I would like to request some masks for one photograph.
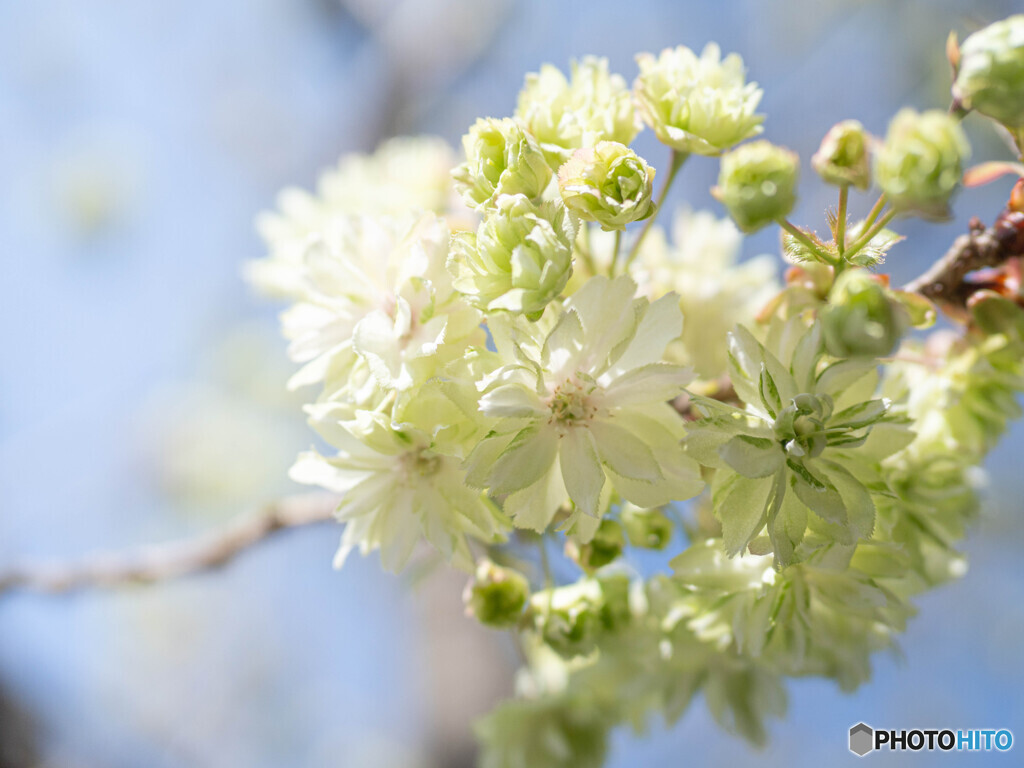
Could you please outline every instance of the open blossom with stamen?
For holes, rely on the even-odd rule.
[[[468,458],[468,482],[505,497],[504,506],[520,526],[542,530],[566,501],[571,499],[577,511],[590,516],[598,514],[611,487],[624,499],[648,507],[694,496],[703,486],[697,466],[681,451],[682,423],[669,404],[692,378],[689,370],[661,362],[666,345],[681,333],[682,321],[677,297],[670,294],[653,303],[635,297],[636,285],[628,276],[615,279],[593,278],[543,323],[532,326],[511,320],[493,323],[491,329],[500,356],[511,361],[482,382],[481,412],[496,420],[494,428]]]
[[[450,233],[444,221],[428,213],[420,217],[363,216],[338,218],[308,247],[301,269],[303,298],[281,316],[285,334],[291,341],[290,353],[295,361],[308,363],[293,379],[293,385],[326,382],[329,392],[344,386],[357,359],[365,362],[381,385],[402,391],[429,377],[439,366],[461,354],[469,343],[480,339],[480,314],[461,301],[453,290],[446,266]]]
[[[351,551],[357,547],[363,555],[379,549],[383,568],[396,571],[404,566],[418,541],[425,539],[455,566],[472,571],[473,561],[468,542],[469,537],[490,543],[502,537],[504,528],[502,515],[484,495],[467,487],[464,481],[462,439],[466,433],[450,429],[456,410],[434,393],[428,392],[403,415],[406,420],[398,426],[384,413],[361,410],[351,420],[345,410],[330,402],[308,408],[312,423],[326,440],[338,449],[336,454],[328,458],[313,451],[302,454],[290,472],[294,480],[326,488],[342,495],[335,517],[346,524],[334,565],[340,568]]]

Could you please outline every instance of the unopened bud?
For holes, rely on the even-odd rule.
[[[870,154],[870,137],[859,122],[854,120],[848,120],[836,124],[827,133],[811,162],[812,166],[825,182],[842,187],[851,185],[860,189],[867,189],[871,181]]]
[[[528,580],[516,570],[497,565],[488,559],[484,559],[478,564],[474,577],[467,585],[463,596],[467,614],[473,616],[484,625],[496,627],[507,627],[516,624],[522,614],[530,593]]]
[[[665,548],[671,539],[673,531],[673,523],[661,509],[642,509],[629,504],[624,504],[620,517],[630,543],[637,548],[657,550],[661,550]]]
[[[885,289],[866,270],[852,269],[839,275],[829,297],[829,303],[821,310],[825,345],[830,355],[843,358],[862,356],[883,357],[891,354],[906,329],[907,319],[902,309],[886,293]]]
[[[957,74],[952,90],[955,101],[965,109],[973,109],[996,120],[1012,130],[1024,127],[1024,15],[1018,14],[990,25],[969,36],[960,47]]]
[[[570,539],[566,546],[566,554],[572,559],[585,571],[589,573],[611,563],[621,555],[625,546],[625,537],[622,526],[619,522],[609,518],[603,518],[592,539],[586,543],[580,544]]]
[[[799,159],[795,153],[764,140],[758,140],[741,146],[722,157],[718,185],[711,192],[727,209],[738,226],[747,233],[753,232],[788,215],[795,205],[799,165]]]

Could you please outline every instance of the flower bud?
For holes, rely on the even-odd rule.
[[[744,231],[750,233],[787,216],[795,205],[799,160],[795,153],[764,140],[759,140],[741,146],[722,157],[718,185],[711,192],[725,206],[736,223]]]
[[[519,312],[538,318],[547,304],[558,296],[567,283],[572,270],[572,253],[575,231],[567,209],[559,202],[535,205],[523,195],[499,196],[495,204],[475,233],[457,233],[453,238],[450,268],[455,278],[455,288],[481,309]]]
[[[456,187],[469,207],[478,209],[488,206],[500,195],[521,194],[531,199],[539,197],[548,185],[552,172],[535,140],[514,119],[478,119],[463,138],[466,161],[451,171]]]
[[[823,308],[821,313],[825,346],[832,356],[844,358],[861,356],[882,357],[891,354],[906,329],[906,317],[901,308],[889,297],[881,284],[866,271],[858,269],[851,269],[844,272],[838,277],[829,295],[829,303]]]
[[[1024,15],[1018,14],[990,25],[968,37],[960,47],[960,61],[952,91],[954,98],[963,108],[975,110],[994,119],[1011,129],[1024,128]]]
[[[891,122],[884,142],[875,157],[875,180],[896,211],[918,215],[926,219],[941,220],[949,217],[949,202],[961,178],[963,163],[970,151],[965,134],[955,118],[942,111],[934,110],[919,113],[907,107],[898,113]]]
[[[656,210],[651,198],[655,171],[629,148],[617,142],[605,141],[594,146],[580,149],[559,169],[558,182],[562,198],[566,206],[582,219],[599,223],[604,230],[622,230],[628,223],[649,217]]]
[[[598,583],[591,579],[584,579],[573,584],[534,593],[529,602],[529,615],[537,632],[550,648],[566,659],[590,653],[596,649],[596,642],[602,626],[601,612],[604,606],[603,594]]]
[[[836,124],[827,133],[811,162],[813,168],[826,183],[844,187],[851,185],[863,190],[868,188],[871,180],[870,157],[870,137],[859,122],[854,120],[847,120]]]
[[[743,62],[738,54],[730,54],[722,61],[719,46],[709,42],[699,58],[689,49],[683,46],[663,50],[656,59],[652,54],[641,54],[636,58],[641,72],[634,87],[641,114],[661,142],[681,152],[713,156],[761,132],[764,115],[754,114],[763,94],[756,83],[746,83]]]
[[[606,574],[596,577],[603,597],[603,605],[600,613],[602,628],[607,631],[614,631],[630,622],[633,615],[631,603],[631,583],[630,578],[627,574],[619,572]]]
[[[630,504],[624,504],[620,515],[622,523],[630,543],[637,548],[657,550],[662,550],[668,545],[673,533],[673,523],[661,509],[643,509]]]
[[[566,553],[572,559],[585,571],[589,573],[611,563],[621,555],[625,546],[625,538],[622,526],[615,520],[608,518],[603,518],[592,539],[582,545],[570,540],[566,543]]]
[[[463,595],[467,615],[473,616],[484,625],[495,627],[507,627],[515,625],[520,619],[530,593],[529,585],[526,578],[516,570],[499,566],[488,559],[484,559],[478,564],[474,577],[467,585]]]
[[[519,96],[515,116],[538,142],[552,168],[559,168],[575,150],[609,140],[629,145],[640,129],[640,121],[635,109],[629,89],[621,76],[609,73],[607,59],[588,56],[578,63],[572,62],[570,81],[556,66],[544,65],[539,72],[527,75],[525,85]]]

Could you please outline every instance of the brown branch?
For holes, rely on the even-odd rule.
[[[741,405],[732,383],[726,375],[716,382],[716,387],[713,391],[707,392],[704,396],[732,405]],[[670,403],[673,407],[685,421],[694,421],[700,418],[699,414],[694,411],[693,404],[689,394],[682,394]]]
[[[315,492],[288,497],[269,506],[260,514],[234,521],[220,529],[189,540],[140,548],[123,554],[101,554],[89,556],[79,562],[65,563],[32,563],[0,570],[0,594],[17,588],[43,592],[57,593],[80,589],[120,587],[156,582],[220,568],[248,549],[279,531],[329,521],[339,500],[332,494]]]
[[[955,308],[964,308],[974,288],[965,280],[971,273],[983,268],[1000,266],[1012,258],[1024,255],[1024,214],[1007,209],[1002,212],[992,227],[985,227],[979,219],[972,218],[968,233],[957,238],[945,255],[923,274],[906,285],[903,290],[917,293],[939,303]]]

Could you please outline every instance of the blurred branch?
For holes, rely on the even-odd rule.
[[[1024,214],[1008,209],[1001,213],[992,227],[986,227],[977,217],[971,220],[968,233],[957,238],[945,255],[920,276],[906,285],[902,290],[918,293],[934,301],[953,307],[965,307],[972,292],[978,288],[966,282],[968,274],[983,268],[1000,266],[1011,258],[1024,255]]]
[[[270,505],[259,514],[232,522],[221,529],[184,541],[145,547],[124,553],[92,555],[78,562],[30,563],[8,569],[0,568],[0,594],[13,589],[21,589],[54,593],[89,588],[108,588],[153,583],[220,568],[247,550],[280,531],[325,522],[332,519],[338,500],[335,495],[315,492],[287,497]]]
[[[727,375],[717,381],[714,390],[702,393],[707,397],[732,405],[741,406],[738,395]],[[695,411],[689,394],[682,394],[670,403],[673,407],[685,421],[694,421],[702,417]]]

